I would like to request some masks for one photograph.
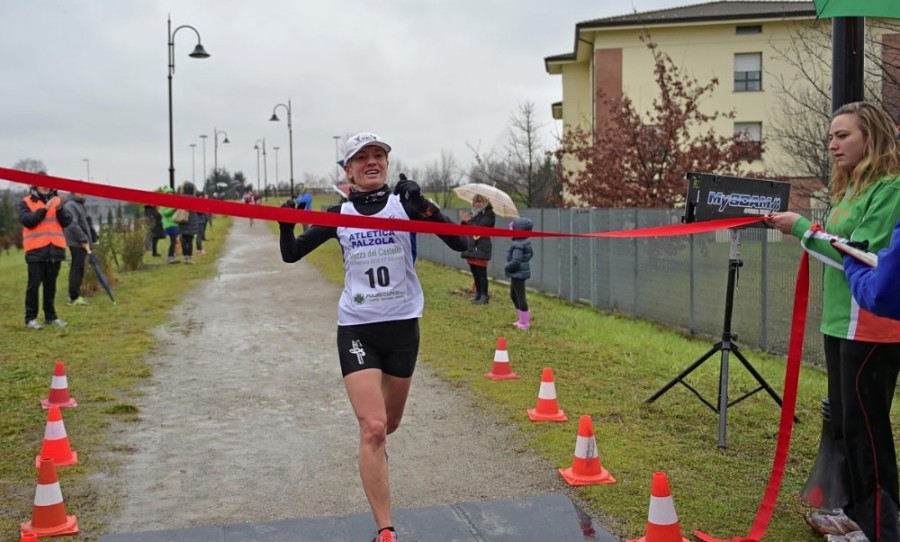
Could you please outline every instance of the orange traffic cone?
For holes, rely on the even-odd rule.
[[[646,534],[639,539],[630,540],[627,542],[690,542],[681,533],[666,474],[662,472],[656,472],[653,476]]]
[[[52,405],[49,409],[44,438],[41,451],[35,458],[35,466],[39,468],[42,459],[52,459],[55,466],[63,466],[77,463],[77,452],[71,449],[63,421],[59,406]]]
[[[42,459],[40,469],[34,502],[32,520],[21,525],[21,533],[33,533],[40,537],[45,537],[75,534],[78,532],[77,517],[67,515],[55,468],[52,459]]]
[[[546,366],[543,370],[536,408],[527,410],[528,418],[533,421],[565,421],[568,419],[564,411],[559,409],[556,393],[552,369]]]
[[[494,360],[491,372],[485,374],[484,376],[493,380],[516,379],[520,376],[511,371],[505,337],[498,337],[497,346],[494,357]]]
[[[22,532],[24,533],[21,533],[20,542],[38,542],[38,539],[36,534],[32,532],[26,533]]]
[[[580,418],[577,438],[572,467],[558,470],[570,486],[578,486],[615,483],[616,481],[601,464],[596,445],[591,417],[583,414]]]
[[[52,404],[62,408],[78,406],[75,399],[69,396],[68,386],[64,363],[61,361],[56,361],[48,398],[41,401],[42,408],[48,409]]]

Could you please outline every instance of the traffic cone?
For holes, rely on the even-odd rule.
[[[602,467],[598,453],[591,418],[587,415],[582,415],[580,419],[573,461],[571,468],[557,469],[570,486],[578,486],[615,483],[616,481],[606,469]]]
[[[67,515],[55,468],[52,459],[43,459],[41,462],[34,502],[32,520],[21,525],[21,533],[33,533],[40,537],[45,537],[75,534],[78,532],[77,517]]]
[[[63,361],[56,361],[48,398],[41,401],[42,407],[46,409],[53,405],[63,408],[72,407],[76,407],[77,404],[74,398],[70,397],[69,393],[65,367]]]
[[[41,451],[35,458],[35,466],[39,468],[42,459],[52,459],[55,467],[61,466],[77,464],[77,452],[71,449],[63,421],[59,406],[52,405],[49,409],[44,438]]]
[[[512,372],[510,366],[505,337],[498,337],[497,346],[494,357],[494,360],[491,372],[485,374],[484,376],[493,380],[516,379],[520,376]]]
[[[653,476],[647,526],[645,535],[639,539],[628,540],[627,542],[690,542],[681,533],[666,474],[662,472],[656,472]]]
[[[32,532],[27,533],[21,532],[20,542],[38,542],[38,539],[36,534]]]
[[[564,411],[559,408],[555,388],[553,373],[551,368],[547,367],[543,370],[536,407],[527,411],[529,419],[533,421],[565,421],[568,419]]]

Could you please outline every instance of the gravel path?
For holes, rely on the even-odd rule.
[[[137,402],[141,421],[123,426],[114,436],[121,448],[134,451],[122,457],[124,465],[118,473],[120,508],[109,518],[110,532],[120,533],[304,517],[343,515],[368,511],[356,468],[357,426],[343,388],[335,352],[336,306],[340,288],[326,281],[311,264],[282,264],[276,236],[263,224],[236,219],[227,239],[217,276],[188,293],[174,310],[171,323],[157,330],[160,345],[150,358],[154,373]],[[403,425],[389,440],[394,507],[411,508],[471,501],[520,498],[550,493],[569,494],[552,465],[531,454],[509,430],[472,406],[464,394],[434,377],[425,365],[418,366]]]

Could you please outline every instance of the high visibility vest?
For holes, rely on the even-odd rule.
[[[38,249],[51,244],[66,250],[66,242],[62,226],[58,222],[57,215],[58,205],[54,205],[47,213],[45,218],[38,225],[33,228],[23,228],[23,247],[26,252]],[[29,196],[25,196],[24,201],[31,211],[34,212],[42,208],[47,208],[50,203],[60,198],[55,197],[48,201],[47,204],[39,200],[35,200]]]

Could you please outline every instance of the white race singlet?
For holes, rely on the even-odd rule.
[[[421,317],[424,306],[424,294],[415,270],[413,255],[414,251],[414,234],[403,232],[337,227],[337,237],[342,248],[345,273],[345,283],[338,307],[338,325],[354,325],[395,320],[402,320]],[[384,208],[373,216],[380,218],[409,219],[397,195],[390,194]],[[361,216],[349,201],[341,206],[341,215]]]

